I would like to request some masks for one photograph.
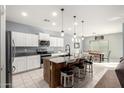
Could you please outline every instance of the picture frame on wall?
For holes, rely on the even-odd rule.
[[[74,42],[74,48],[76,49],[80,48],[80,43],[76,42],[75,44]]]

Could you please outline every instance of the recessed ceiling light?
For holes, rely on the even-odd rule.
[[[54,22],[51,24],[54,26],[57,24]]]
[[[53,16],[57,16],[57,13],[55,12],[52,13]]]
[[[26,16],[29,15],[25,12],[22,12],[21,14],[22,16]]]
[[[77,26],[79,24],[76,22],[73,24]]]
[[[68,28],[69,32],[71,29],[72,28]]]

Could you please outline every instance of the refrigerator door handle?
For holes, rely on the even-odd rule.
[[[14,66],[12,66],[12,71],[13,73],[16,69],[16,67]]]
[[[16,51],[15,43],[14,40],[12,40],[13,44],[13,57],[12,62],[14,62],[15,55]]]

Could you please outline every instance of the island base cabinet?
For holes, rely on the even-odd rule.
[[[50,87],[54,88],[59,87],[61,86],[61,82],[60,84],[61,80],[61,69],[65,67],[65,63],[60,63],[58,64],[51,62],[51,77],[50,81],[51,79],[50,83]]]
[[[49,87],[53,88],[60,87],[61,86],[60,81],[61,73],[60,75],[61,71],[61,70],[64,66],[65,68],[65,63],[56,64],[52,62],[51,63],[48,59],[44,59],[43,61],[44,67],[43,65],[44,69],[43,68],[44,72],[43,70],[44,74],[44,79],[49,85]]]
[[[50,64],[49,60],[45,59],[44,61],[43,59],[43,69],[44,67],[43,71],[44,79],[49,85],[50,83],[50,71],[51,67],[50,69],[51,65],[50,67],[51,62]]]

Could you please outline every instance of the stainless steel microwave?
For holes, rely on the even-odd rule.
[[[50,41],[40,40],[39,42],[39,46],[44,46],[49,47],[50,45]]]

